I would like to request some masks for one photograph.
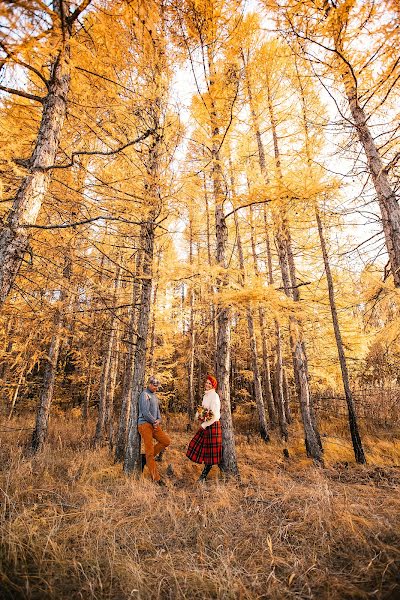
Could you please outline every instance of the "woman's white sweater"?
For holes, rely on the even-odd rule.
[[[220,400],[219,396],[214,389],[205,392],[203,398],[202,402],[202,406],[209,409],[213,412],[213,418],[202,423],[201,426],[204,429],[220,419]]]

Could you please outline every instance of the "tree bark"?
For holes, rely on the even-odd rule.
[[[400,208],[395,191],[391,185],[381,157],[368,125],[368,118],[359,101],[357,81],[355,73],[346,57],[346,53],[343,46],[342,31],[346,24],[348,15],[345,9],[333,22],[335,30],[333,34],[333,40],[341,65],[341,77],[352,117],[355,130],[366,155],[368,166],[376,192],[380,209],[385,240],[395,286],[400,288]]]
[[[143,278],[141,292],[141,299],[140,303],[141,307],[137,328],[137,336],[131,397],[128,430],[128,437],[125,455],[124,466],[124,472],[131,475],[134,471],[139,474],[141,469],[140,452],[140,437],[137,426],[138,416],[138,399],[144,384],[146,361],[146,349],[149,327],[152,281],[152,271],[154,250],[155,224],[153,220],[145,221],[141,226],[141,234],[143,257]]]
[[[216,376],[218,380],[221,403],[221,418],[223,445],[223,455],[220,467],[227,475],[239,476],[237,461],[230,400],[230,356],[231,312],[229,307],[218,306],[217,328],[216,365]],[[216,258],[216,263],[220,266],[222,273],[217,280],[217,292],[224,289],[227,285],[226,276],[226,248],[228,232],[224,214],[224,202],[223,179],[219,151],[219,129],[214,96],[215,68],[212,49],[209,44],[207,47],[209,80],[210,104],[211,147],[213,192],[215,204]]]
[[[135,352],[137,337],[137,324],[139,313],[137,306],[141,290],[143,253],[140,249],[136,255],[135,276],[132,292],[132,303],[128,329],[127,334],[127,354],[124,369],[122,389],[122,399],[118,430],[115,449],[115,462],[122,462],[124,459],[126,448],[128,425],[131,404],[132,388],[134,374],[135,360]]]
[[[43,383],[36,417],[35,428],[33,432],[31,443],[31,449],[33,453],[37,453],[43,446],[47,438],[48,430],[48,425],[50,414],[50,408],[52,400],[58,360],[61,340],[62,322],[61,308],[57,308],[54,320],[54,328],[44,373]]]
[[[322,223],[320,213],[316,206],[316,218],[317,222],[327,281],[331,313],[338,353],[348,411],[349,426],[356,462],[361,464],[365,464],[366,460],[359,431],[355,406],[351,390],[347,365],[339,323],[335,299],[333,282]]]
[[[88,373],[87,386],[83,405],[82,414],[82,418],[84,422],[87,422],[89,415],[89,405],[91,396],[92,380],[92,373],[93,357],[91,353],[90,355],[88,369]]]
[[[116,329],[111,359],[111,364],[109,378],[108,397],[106,406],[105,429],[108,433],[108,439],[110,450],[111,452],[113,450],[114,442],[114,409],[115,391],[116,391],[119,366],[120,334],[119,323],[115,324]]]
[[[266,442],[270,441],[263,398],[262,386],[258,362],[258,356],[257,343],[254,325],[254,321],[251,307],[247,305],[246,312],[251,358],[255,396],[255,400],[257,408],[259,421],[259,430],[261,438]],[[246,276],[239,221],[237,211],[234,215],[236,230],[236,238],[239,262],[239,267],[241,271],[241,283],[244,288],[246,281]],[[232,193],[234,189],[233,176],[231,176],[232,184]]]
[[[307,454],[318,462],[322,462],[322,445],[315,417],[308,381],[308,365],[301,325],[295,317],[290,317],[289,326],[295,380],[298,393],[305,436],[305,443]],[[296,285],[296,272],[293,254],[290,230],[286,212],[286,206],[282,206],[275,210],[273,215],[275,240],[285,294],[296,302],[300,300],[298,289]],[[278,180],[283,180],[277,129],[277,122],[275,116],[269,78],[267,73],[266,87],[268,107],[274,148],[275,166]]]
[[[276,424],[276,413],[274,405],[268,354],[268,333],[266,325],[265,311],[263,307],[259,305],[258,312],[262,345],[262,350],[263,364],[262,368],[263,378],[262,378],[265,395],[271,428],[274,428]],[[250,217],[251,245],[254,270],[256,277],[259,278],[260,274],[257,257],[256,246],[257,241],[256,236],[256,231],[254,226],[253,211],[252,207],[250,207]],[[263,149],[262,141],[260,136],[259,145]]]
[[[190,294],[190,317],[189,344],[190,342],[189,350],[188,373],[188,413],[189,423],[193,422],[195,414],[195,404],[194,381],[195,346],[195,336],[194,315],[195,295],[193,282],[192,282],[189,294]],[[189,224],[189,263],[192,268],[193,265],[193,219],[190,215]]]
[[[278,415],[278,419],[281,436],[286,440],[288,439],[288,430],[287,426],[290,421],[287,417],[286,403],[284,391],[284,374],[281,329],[278,319],[274,318],[275,340],[275,344],[274,353],[275,357],[274,370],[274,398]],[[272,265],[272,257],[268,227],[266,208],[264,204],[264,218],[265,236],[267,259],[268,279],[269,285],[273,285],[274,279]]]
[[[96,448],[102,443],[105,427],[107,408],[107,401],[109,397],[108,393],[110,380],[110,373],[112,354],[116,337],[116,318],[114,310],[110,321],[110,333],[108,339],[107,348],[103,360],[102,373],[100,383],[98,416],[93,444]],[[116,303],[117,292],[120,284],[120,268],[118,266],[114,283],[113,305],[117,304]]]
[[[35,428],[32,435],[31,445],[31,449],[34,454],[40,451],[47,438],[50,409],[52,401],[61,341],[61,337],[64,321],[64,317],[63,313],[66,309],[66,305],[68,300],[68,291],[65,287],[61,290],[59,304],[55,311],[53,332],[44,373],[43,383],[36,416]],[[68,280],[70,279],[72,266],[70,257],[68,254],[65,258],[65,263],[63,271],[63,277]]]
[[[48,93],[44,100],[42,116],[34,150],[29,162],[28,174],[24,177],[17,193],[10,213],[7,220],[0,233],[0,306],[4,303],[10,291],[24,257],[29,247],[29,230],[26,226],[35,224],[50,183],[51,175],[51,167],[55,161],[60,141],[63,124],[65,119],[70,81],[70,48],[68,38],[51,66],[51,76],[48,86]]]

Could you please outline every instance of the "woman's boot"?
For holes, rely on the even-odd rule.
[[[203,470],[198,480],[199,482],[204,481],[205,481],[213,465],[205,465]]]

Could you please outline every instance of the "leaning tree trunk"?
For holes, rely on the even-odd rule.
[[[317,222],[327,281],[329,298],[332,318],[339,359],[342,374],[342,378],[348,410],[349,425],[354,452],[357,463],[365,464],[366,460],[359,431],[354,401],[351,390],[347,365],[339,323],[335,299],[333,282],[326,245],[321,218],[318,208],[316,206],[316,218]]]
[[[138,416],[138,399],[144,384],[146,361],[146,349],[149,327],[151,300],[152,278],[152,270],[154,249],[155,227],[154,221],[150,220],[142,223],[141,228],[141,235],[143,255],[143,276],[140,305],[141,309],[137,326],[137,336],[133,378],[131,396],[127,443],[124,464],[124,471],[128,474],[135,472],[140,473],[140,437],[137,426]]]
[[[34,150],[29,161],[28,173],[24,178],[17,192],[10,214],[0,233],[0,305],[3,304],[9,293],[18,272],[24,256],[29,247],[29,226],[35,224],[50,183],[51,175],[51,167],[54,163],[58,149],[63,125],[65,119],[70,81],[70,44],[66,42],[51,66],[51,76],[48,86],[48,92],[43,102],[43,112]]]
[[[354,72],[351,68],[349,62],[344,59],[345,54],[342,43],[342,38],[340,34],[335,36],[335,48],[342,60],[342,78],[348,103],[353,119],[353,125],[364,150],[367,159],[368,167],[375,189],[381,213],[384,235],[395,286],[400,288],[400,207],[395,191],[391,185],[388,175],[379,152],[368,125],[368,118],[359,101],[357,85]]]

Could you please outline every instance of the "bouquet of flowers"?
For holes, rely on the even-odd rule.
[[[197,419],[201,422],[207,421],[213,418],[213,413],[211,409],[201,406],[200,405],[197,409]]]

